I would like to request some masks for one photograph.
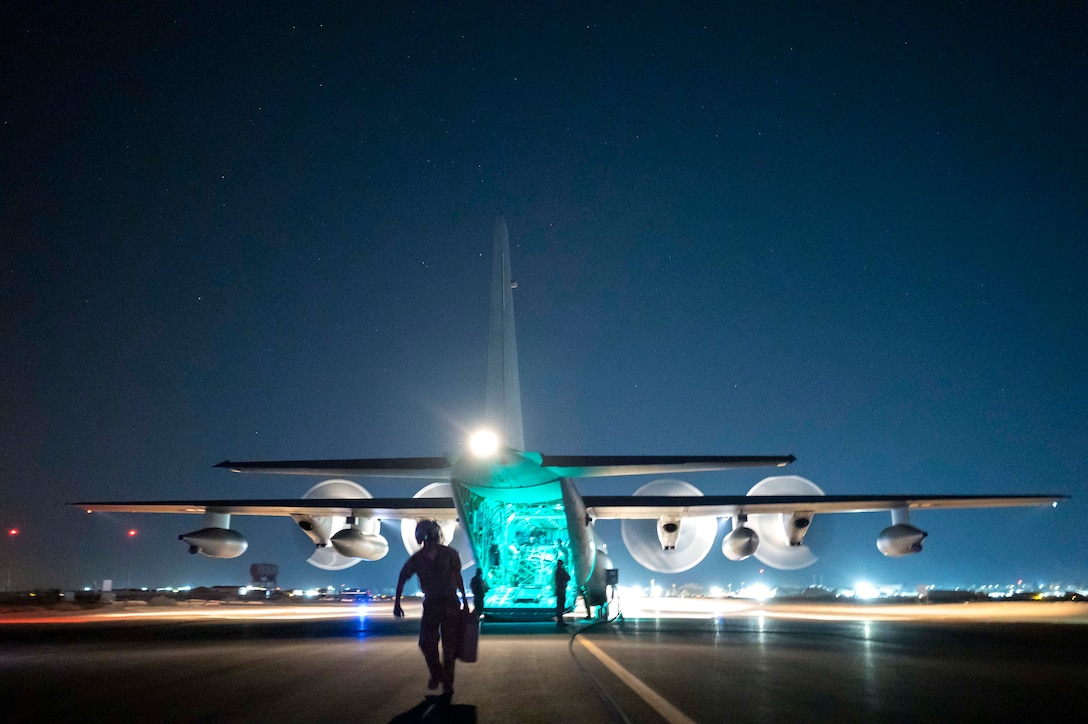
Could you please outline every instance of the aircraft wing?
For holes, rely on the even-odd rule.
[[[795,461],[794,455],[780,456],[578,456],[542,455],[541,466],[555,471],[559,476],[571,478],[699,472],[739,468],[772,466],[783,467]]]
[[[846,513],[884,511],[896,509],[985,508],[1055,505],[1069,497],[1064,495],[1010,495],[988,496],[960,495],[944,496],[908,495],[866,496],[840,495],[810,496],[773,496],[583,496],[588,515],[595,519],[653,519],[663,515],[728,517],[740,514],[754,514],[793,513],[799,511],[818,513]]]
[[[450,478],[451,464],[445,457],[417,457],[413,458],[387,458],[293,461],[260,461],[250,462],[224,461],[214,466],[242,473],[317,475],[335,475],[373,477],[416,478],[444,480]]]
[[[683,473],[763,466],[784,466],[796,461],[793,456],[581,456],[540,455],[540,465],[550,469],[561,477],[591,477]],[[259,461],[249,462],[225,461],[213,466],[244,473],[315,475],[335,475],[369,477],[416,478],[436,480],[450,480],[452,466],[450,461],[442,457],[290,461]]]
[[[276,516],[307,515],[348,517],[352,516],[383,519],[428,518],[439,520],[457,519],[457,514],[452,498],[364,498],[294,499],[121,502],[82,502],[69,504],[89,512],[162,513],[202,514],[207,512],[237,515]]]

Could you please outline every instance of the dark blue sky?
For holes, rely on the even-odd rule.
[[[822,560],[798,574],[766,574],[774,582],[1001,582],[1088,579],[1086,535],[1088,272],[1088,14],[1083,3],[962,3],[929,9],[901,2],[864,4],[585,5],[265,4],[5,7],[0,25],[0,242],[3,350],[0,354],[0,523],[22,529],[3,553],[16,586],[84,586],[108,577],[148,585],[245,582],[251,562],[277,562],[283,584],[391,585],[404,554],[396,545],[387,560],[328,575],[303,563],[309,543],[287,519],[236,518],[251,550],[232,562],[187,556],[176,535],[199,527],[199,517],[85,515],[63,504],[79,500],[300,496],[316,479],[233,475],[210,467],[221,460],[431,455],[455,449],[483,407],[491,221],[502,209],[511,230],[527,447],[557,454],[796,454],[793,470],[831,493],[1067,493],[1075,499],[1059,510],[928,512],[913,520],[932,535],[922,556],[885,560],[873,546],[887,515],[818,517],[810,538]],[[727,563],[716,548],[696,570],[657,581],[735,583],[757,576],[758,562]],[[743,493],[763,476],[759,470],[688,476],[707,493]],[[627,583],[650,580],[623,552],[617,523],[601,526]],[[630,493],[647,479],[582,481],[584,493]],[[366,482],[376,496],[414,493],[413,482]]]

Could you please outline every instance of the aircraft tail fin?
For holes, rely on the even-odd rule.
[[[516,342],[512,291],[515,285],[511,277],[509,237],[505,218],[500,214],[494,223],[494,250],[490,307],[489,345],[486,402],[486,421],[500,435],[505,446],[519,450],[525,450]]]

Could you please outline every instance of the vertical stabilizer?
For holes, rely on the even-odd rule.
[[[508,229],[504,217],[500,214],[495,220],[492,282],[490,304],[490,321],[486,410],[487,423],[500,434],[504,445],[519,450],[525,449],[515,331]]]

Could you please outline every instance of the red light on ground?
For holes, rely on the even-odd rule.
[[[137,532],[135,529],[130,529],[127,534],[130,538],[136,536]]]

